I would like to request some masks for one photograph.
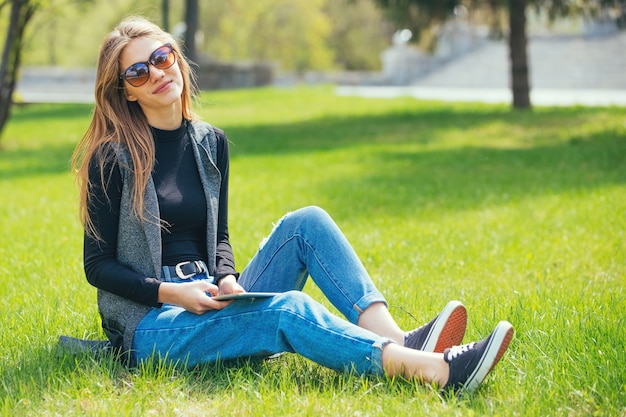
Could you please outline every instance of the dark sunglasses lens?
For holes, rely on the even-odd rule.
[[[139,86],[143,84],[148,80],[149,76],[149,69],[147,65],[143,63],[137,63],[128,68],[125,73],[124,76],[127,82],[133,86]]]
[[[151,62],[152,65],[159,69],[166,69],[172,66],[175,62],[175,55],[172,49],[168,46],[163,46],[155,51],[152,57]]]

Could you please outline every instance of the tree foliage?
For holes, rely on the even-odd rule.
[[[196,47],[199,62],[206,58],[222,61],[272,61],[285,70],[379,69],[379,54],[388,46],[390,37],[383,16],[370,0],[222,0],[218,1],[198,1]],[[27,65],[94,66],[96,57],[94,52],[107,32],[123,17],[129,15],[142,15],[163,26],[168,26],[172,33],[183,36],[186,5],[187,1],[155,0],[53,0],[37,14],[27,36],[27,47],[24,58]],[[79,7],[75,1],[87,2]]]
[[[242,0],[203,3],[201,10],[202,31],[205,38],[203,49],[212,58],[222,60],[256,60],[277,62],[283,69],[298,71],[340,69],[374,69],[380,67],[379,54],[388,44],[384,21],[380,13],[369,0],[260,0],[253,2]]]
[[[388,47],[393,33],[393,29],[388,20],[384,19],[380,11],[371,0],[332,0],[327,3],[326,12],[330,20],[332,31],[330,35],[329,43],[334,50],[335,58],[335,64],[338,68],[348,70],[356,70],[379,69],[381,65],[380,54],[384,49]]]
[[[326,69],[332,67],[334,55],[328,44],[331,28],[329,20],[323,11],[327,0],[259,0],[252,2],[245,0],[231,0],[222,2],[212,2],[204,4],[201,10],[206,49],[214,59],[225,60],[256,60],[280,62],[282,67],[299,71],[310,69]]]

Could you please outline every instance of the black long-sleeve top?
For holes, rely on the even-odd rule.
[[[152,128],[155,141],[155,166],[152,176],[157,194],[161,218],[166,226],[162,231],[162,265],[175,265],[180,262],[198,260],[207,261],[206,238],[206,202],[185,120],[179,129],[168,131]],[[108,179],[102,188],[98,164],[90,164],[89,177],[92,184],[89,208],[96,228],[100,234],[100,242],[85,233],[84,242],[84,267],[88,281],[98,288],[149,306],[158,306],[158,289],[161,282],[154,277],[147,277],[137,273],[117,262],[115,254],[118,231],[119,211],[122,189],[122,176],[115,160],[105,166],[104,178]],[[228,233],[228,200],[229,154],[227,137],[222,130],[215,129],[217,140],[217,167],[221,176],[216,255],[216,280],[230,274],[238,276]]]

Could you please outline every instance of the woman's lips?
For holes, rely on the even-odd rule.
[[[164,91],[168,88],[171,83],[171,81],[167,81],[159,86],[153,93],[154,94],[158,94]]]

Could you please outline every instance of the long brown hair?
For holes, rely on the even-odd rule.
[[[90,189],[95,185],[101,186],[106,189],[104,166],[115,158],[110,146],[103,145],[114,143],[123,145],[129,152],[132,162],[133,181],[131,190],[133,211],[141,221],[146,221],[144,213],[144,192],[154,166],[154,142],[148,121],[138,103],[126,100],[123,83],[120,77],[120,57],[127,44],[134,39],[144,37],[154,39],[171,44],[178,57],[177,61],[183,77],[182,104],[182,117],[187,120],[195,120],[196,116],[192,108],[192,101],[197,89],[190,66],[175,39],[156,25],[144,18],[130,17],[119,23],[116,28],[106,36],[100,50],[97,67],[95,90],[95,108],[91,122],[85,134],[75,149],[72,159],[72,168],[76,172],[80,193],[80,217],[86,232],[96,239],[100,239],[88,208],[91,196]],[[97,164],[100,170],[100,184],[92,184],[88,174],[90,164]]]

